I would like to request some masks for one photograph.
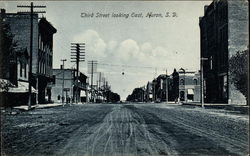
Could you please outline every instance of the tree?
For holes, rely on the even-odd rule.
[[[12,79],[13,75],[9,72],[13,71],[13,67],[16,67],[16,51],[17,43],[18,42],[14,41],[14,36],[11,32],[10,30],[10,26],[4,21],[4,17],[5,16],[1,15],[0,22],[0,78],[9,80],[13,83],[15,83],[15,80]]]
[[[229,69],[231,74],[232,74],[232,79],[233,83],[238,90],[246,97],[247,101],[248,105],[249,104],[248,99],[248,70],[249,64],[248,66],[248,61],[249,47],[248,49],[243,51],[239,51],[235,54],[237,55],[232,56],[229,61],[230,67]]]

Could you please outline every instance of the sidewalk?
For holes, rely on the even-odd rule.
[[[222,109],[234,111],[239,111],[241,113],[245,114],[249,114],[249,106],[247,105],[239,105],[229,104],[213,103],[205,103],[204,106],[207,109]],[[197,106],[201,107],[201,103],[195,102],[185,102],[181,105]]]
[[[49,104],[39,104],[33,105],[32,104],[31,109],[34,109],[39,108],[37,109],[41,108],[39,109],[44,108],[48,108],[53,107],[62,106],[62,103],[51,103]],[[19,106],[13,107],[13,109],[26,110],[28,110],[28,106],[26,105],[23,105]]]

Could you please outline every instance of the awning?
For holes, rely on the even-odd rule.
[[[85,91],[81,91],[80,93],[80,97],[85,97],[86,96],[86,92]]]
[[[18,81],[18,87],[10,87],[8,92],[19,93],[23,93],[28,92],[29,84],[28,82],[24,82]],[[32,86],[31,90],[32,88],[32,93],[37,93],[36,88],[35,90]]]
[[[194,94],[193,89],[188,89],[187,92],[189,95],[193,95]]]
[[[15,87],[14,83],[13,85],[9,80],[4,79],[0,79],[0,92],[4,92],[9,91],[7,90],[11,87]]]

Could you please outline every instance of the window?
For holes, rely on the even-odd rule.
[[[185,85],[185,81],[182,79],[180,79],[180,85]]]
[[[20,77],[22,77],[22,70],[23,66],[22,68],[22,62],[20,60],[19,64],[20,62]]]
[[[46,71],[45,64],[47,62],[44,62],[43,65],[43,72],[45,75]]]
[[[209,60],[210,62],[210,70],[214,69],[213,68],[213,57],[211,55]]]
[[[26,79],[27,75],[27,64],[25,62],[24,67],[24,76]]]
[[[192,80],[194,81],[194,85],[198,85],[198,80],[196,79]]]
[[[38,39],[38,48],[41,49],[41,36],[39,34]]]
[[[43,50],[43,43],[41,39],[41,50]]]

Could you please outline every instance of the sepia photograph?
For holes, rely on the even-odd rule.
[[[1,125],[0,133],[1,156],[188,156],[249,156],[249,19],[249,0],[132,0],[70,1],[66,0],[60,1],[48,0],[24,1],[0,0],[0,97]]]

